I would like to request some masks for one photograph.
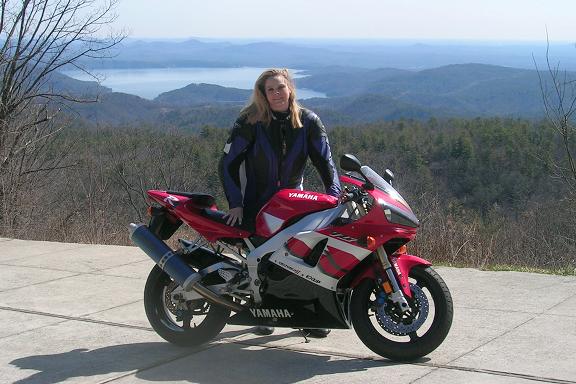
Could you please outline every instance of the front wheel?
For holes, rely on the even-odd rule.
[[[147,317],[154,330],[164,339],[174,344],[182,346],[195,346],[208,342],[218,335],[226,324],[231,311],[224,307],[212,304],[203,299],[191,300],[179,300],[177,292],[179,285],[175,282],[159,267],[155,266],[150,273],[146,283],[144,295],[144,304]]]
[[[412,298],[407,298],[410,308],[408,312],[402,313],[397,307],[386,295],[373,279],[364,279],[353,291],[350,306],[351,318],[355,331],[364,344],[374,352],[389,359],[402,361],[413,360],[428,354],[434,350],[443,342],[451,326],[453,315],[453,308],[451,295],[444,281],[431,267],[416,266],[410,271],[409,276]]]

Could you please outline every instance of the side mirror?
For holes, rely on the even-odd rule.
[[[359,173],[364,179],[366,183],[362,186],[366,189],[369,190],[375,189],[373,185],[366,177],[363,173],[361,169],[362,165],[358,159],[354,155],[348,154],[344,154],[340,160],[340,166],[343,170],[347,171],[351,171]]]
[[[361,166],[362,166],[360,162],[354,155],[348,154],[344,154],[340,159],[340,166],[343,170],[348,171],[352,171],[356,172],[361,173]]]

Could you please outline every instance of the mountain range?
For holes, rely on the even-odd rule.
[[[182,41],[147,41],[127,39],[117,46],[111,57],[101,61],[88,60],[84,64],[89,67],[110,68],[161,68],[184,67],[282,67],[304,69],[322,68],[337,65],[373,69],[387,67],[414,70],[434,68],[452,64],[479,63],[527,69],[534,69],[536,63],[543,68],[546,63],[545,57],[548,50],[552,63],[561,62],[563,68],[576,71],[576,57],[573,43],[546,43],[544,33],[541,42],[498,42],[382,40],[315,40],[245,41],[235,40],[221,41],[193,39]]]
[[[391,69],[359,70],[309,71],[309,76],[298,80],[300,86],[317,90],[331,97],[355,98],[361,95],[381,95],[396,102],[414,106],[437,115],[466,116],[488,116],[537,117],[543,114],[539,76],[537,71],[480,64],[468,64],[464,65],[451,65],[418,71]],[[549,77],[544,72],[543,77]]]
[[[327,124],[348,124],[405,118],[426,119],[432,117],[461,117],[494,116],[532,118],[542,118],[544,114],[539,76],[538,71],[482,64],[458,64],[416,71],[391,68],[372,69],[336,66],[307,70],[307,76],[296,80],[298,88],[308,88],[325,93],[328,97],[302,100],[302,104],[316,111]],[[240,109],[249,99],[251,91],[208,84],[191,84],[182,88],[163,93],[153,100],[146,100],[133,95],[118,93],[94,83],[86,84],[61,75],[55,82],[58,89],[67,89],[72,93],[80,91],[98,96],[99,102],[71,106],[77,113],[89,122],[102,124],[160,123],[195,129],[207,124],[227,127],[231,125]],[[544,79],[548,79],[548,73],[541,73]],[[567,78],[576,78],[570,71]]]

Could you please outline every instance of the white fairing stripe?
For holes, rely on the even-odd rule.
[[[303,218],[294,224],[286,228],[279,232],[263,244],[250,253],[247,257],[249,267],[250,265],[257,266],[257,259],[262,257],[267,254],[283,248],[284,243],[290,239],[303,233],[309,233],[313,231],[326,220],[326,218],[332,215],[339,207],[322,211],[311,214]]]
[[[302,242],[311,249],[315,246],[322,240],[324,240],[327,236],[324,235],[314,231],[311,231],[307,232],[299,233],[298,235],[294,236],[294,238]]]
[[[263,217],[268,228],[270,232],[270,233],[274,233],[278,230],[280,229],[284,222],[285,221],[265,212],[263,212]]]
[[[358,246],[356,246],[338,239],[333,238],[328,236],[328,245],[332,247],[351,254],[359,260],[363,260],[367,256],[373,252],[369,250]]]

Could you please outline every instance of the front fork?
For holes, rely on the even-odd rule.
[[[405,295],[397,280],[402,278],[401,271],[396,267],[398,275],[399,273],[398,279],[396,277],[393,270],[394,266],[390,262],[386,253],[382,246],[379,246],[376,250],[376,254],[383,268],[387,278],[387,280],[382,280],[381,276],[376,278],[379,285],[393,302],[395,303],[400,310],[404,313],[410,310],[410,308]],[[408,286],[408,293],[410,292]]]

